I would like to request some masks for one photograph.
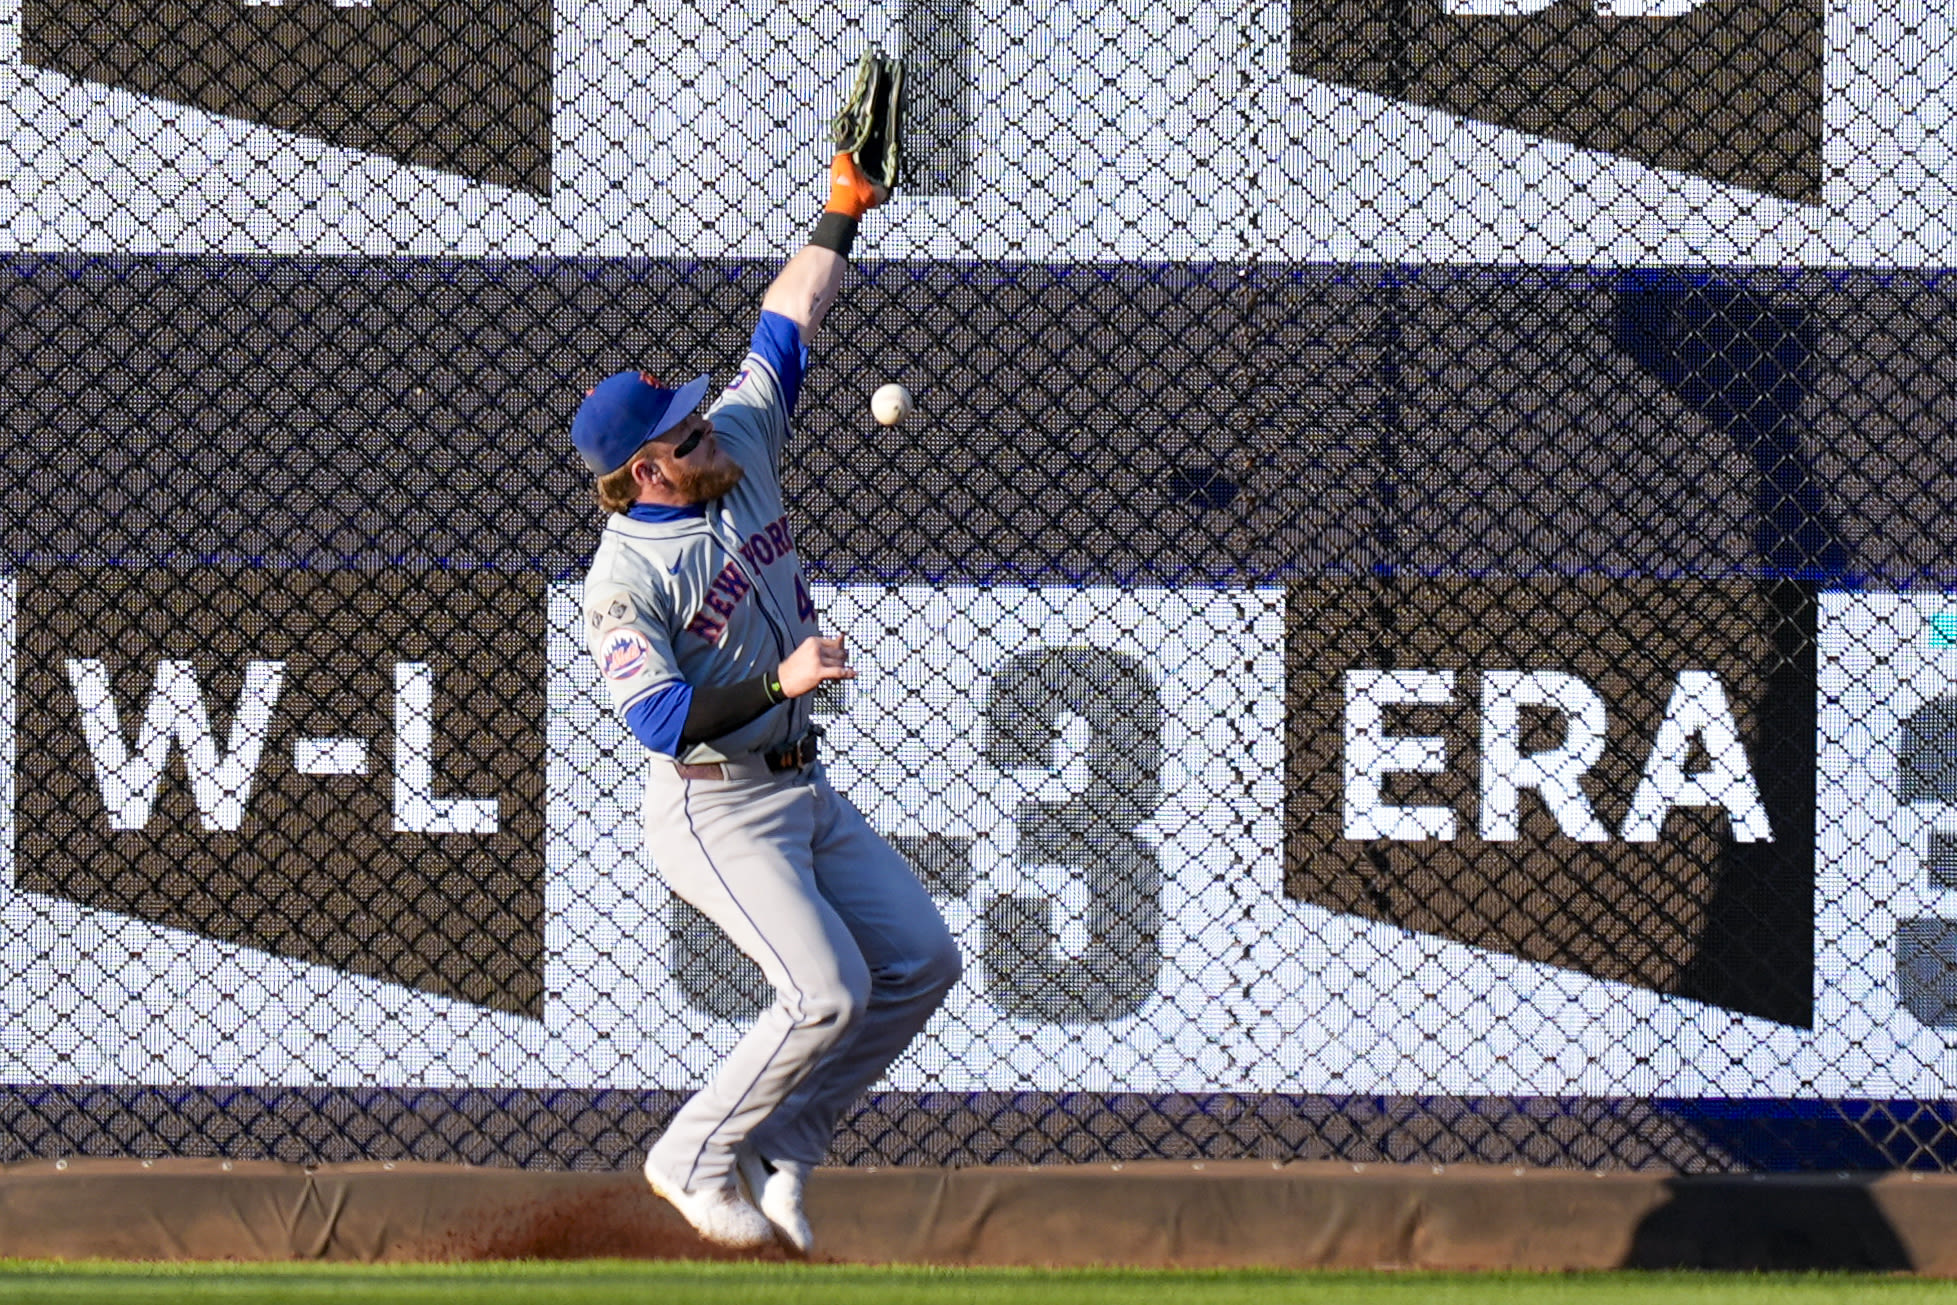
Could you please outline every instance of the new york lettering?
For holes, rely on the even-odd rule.
[[[709,642],[718,641],[739,601],[753,586],[748,574],[737,562],[730,560],[715,579],[704,599],[702,608],[693,615],[686,628],[689,632]],[[763,567],[794,553],[794,544],[787,519],[784,515],[749,537],[739,548],[739,555],[752,568]]]
[[[713,582],[705,598],[703,607],[692,619],[687,627],[688,631],[710,642],[718,640],[739,601],[753,586],[738,563],[730,560]]]

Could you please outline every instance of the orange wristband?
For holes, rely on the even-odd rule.
[[[839,213],[852,218],[860,218],[877,203],[875,188],[863,173],[851,153],[841,152],[834,156],[830,170],[831,190],[825,212]]]

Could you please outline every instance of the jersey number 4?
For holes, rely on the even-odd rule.
[[[804,621],[813,621],[816,616],[816,608],[802,577],[798,575],[795,580],[795,593],[798,617]]]

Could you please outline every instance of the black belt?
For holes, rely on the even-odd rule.
[[[813,764],[818,758],[817,734],[810,732],[799,740],[760,754],[769,770],[775,772],[804,768]]]

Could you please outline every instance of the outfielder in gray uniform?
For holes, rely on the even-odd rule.
[[[648,1182],[712,1242],[744,1248],[781,1239],[806,1254],[812,1239],[801,1201],[805,1177],[825,1156],[841,1111],[879,1076],[930,1018],[961,973],[960,955],[938,911],[906,862],[827,781],[807,696],[823,682],[854,677],[842,637],[823,634],[782,498],[778,475],[809,346],[841,288],[858,217],[885,197],[844,153],[831,166],[831,199],[810,240],[770,283],[743,367],[703,416],[695,411],[710,384],[705,374],[673,390],[636,371],[616,374],[592,389],[573,421],[573,442],[598,480],[598,499],[610,514],[584,586],[586,641],[614,705],[647,749],[645,822],[650,855],[667,886],[717,924],[773,985],[776,998],[654,1144],[644,1165]]]

